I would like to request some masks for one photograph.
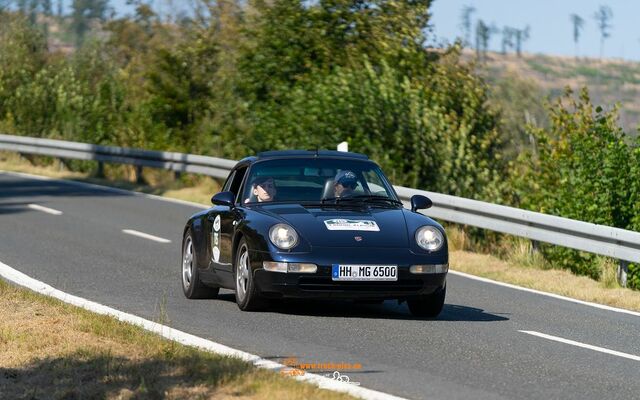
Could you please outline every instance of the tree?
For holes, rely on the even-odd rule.
[[[42,12],[47,16],[51,16],[53,13],[52,8],[53,8],[52,4],[52,0],[41,0],[41,4]]]
[[[570,19],[573,25],[573,39],[575,44],[576,50],[576,57],[578,57],[578,46],[579,38],[585,22],[583,18],[576,14],[571,14]]]
[[[385,61],[410,74],[416,74],[424,68],[425,53],[424,46],[430,0],[321,0],[313,2],[285,0],[255,0],[249,2],[252,11],[247,13],[247,22],[244,34],[252,42],[242,47],[238,70],[244,75],[241,83],[244,88],[261,100],[286,94],[291,86],[311,72],[326,73],[340,66],[349,65],[361,65],[364,55],[375,66]]]
[[[601,5],[597,12],[594,14],[594,18],[596,21],[601,34],[600,47],[600,59],[603,55],[604,43],[605,39],[610,38],[610,31],[609,31],[612,27],[610,20],[612,19],[613,15],[612,11],[610,7]]]
[[[72,9],[72,27],[76,35],[76,43],[78,47],[83,43],[85,35],[90,28],[90,24],[92,20],[99,20],[104,21],[107,12],[108,0],[73,0],[71,7]]]
[[[486,56],[489,46],[490,39],[493,34],[498,32],[497,26],[493,25],[487,25],[484,21],[480,19],[477,23],[476,28],[476,51],[479,58],[481,56],[486,59]]]
[[[522,44],[529,39],[530,35],[530,26],[528,25],[523,29],[515,29],[514,31],[516,51],[518,57],[521,57]]]
[[[515,29],[511,27],[505,26],[502,30],[502,55],[506,54],[509,48],[513,48],[514,44],[514,41],[513,41],[515,33]]]
[[[461,16],[461,20],[460,27],[462,28],[464,35],[464,45],[467,46],[471,45],[471,25],[472,27],[471,15],[476,11],[475,7],[466,5],[462,9]]]
[[[40,2],[41,10],[45,17],[43,25],[43,30],[45,37],[45,39],[48,39],[49,35],[49,26],[50,18],[53,14],[52,7],[52,1],[50,0],[40,0]]]

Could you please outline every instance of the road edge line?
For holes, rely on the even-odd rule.
[[[286,365],[262,358],[256,355],[232,348],[216,342],[206,339],[115,309],[59,290],[41,281],[35,279],[7,265],[0,261],[0,276],[6,280],[35,292],[87,310],[98,314],[110,316],[122,321],[136,325],[148,331],[159,335],[166,339],[221,355],[234,357],[250,363],[257,367],[276,371],[291,368]],[[400,397],[347,383],[342,382],[316,374],[305,372],[305,375],[293,376],[296,380],[313,384],[320,388],[344,393],[364,399],[381,400],[407,400]]]
[[[569,345],[602,353],[636,361],[640,361],[640,356],[611,349],[603,347],[593,345],[569,339],[551,335],[540,332],[534,331],[522,330],[518,330],[518,332],[523,333],[548,340]]]
[[[449,269],[450,274],[459,276],[474,280],[497,285],[513,289],[553,298],[592,307],[614,312],[627,314],[640,317],[640,312],[605,305],[572,298],[556,294],[528,288],[507,283],[497,281]]]

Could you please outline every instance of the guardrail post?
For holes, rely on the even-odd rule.
[[[34,164],[33,157],[31,154],[22,153],[18,153],[21,159],[26,160],[29,164],[33,165]]]
[[[531,240],[531,253],[534,254],[539,253],[540,251],[540,242],[536,240]]]
[[[68,163],[63,159],[62,158],[58,158],[59,166],[59,170],[62,171],[66,169],[67,170],[71,170]]]
[[[104,164],[102,161],[98,161],[98,164],[97,169],[95,175],[99,178],[104,178]]]
[[[144,179],[142,175],[142,166],[138,165],[137,164],[135,168],[136,174],[136,183],[139,184],[145,184]]]
[[[626,287],[627,285],[628,268],[629,262],[623,260],[619,260],[619,262],[617,270],[617,278],[618,282],[622,287]]]

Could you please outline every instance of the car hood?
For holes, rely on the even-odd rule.
[[[295,228],[300,235],[313,246],[328,247],[361,247],[406,248],[409,244],[406,224],[402,209],[376,208],[317,208],[286,204],[274,204],[255,207],[255,211],[280,219]]]

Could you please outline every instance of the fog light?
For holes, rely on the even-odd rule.
[[[263,264],[263,268],[268,271],[286,273],[287,271],[287,264],[286,262],[282,262],[264,261]]]
[[[448,272],[448,264],[432,264],[430,265],[414,265],[410,267],[410,272],[414,274],[435,274],[444,273]]]
[[[264,261],[263,264],[263,268],[268,271],[275,272],[288,273],[286,272],[295,273],[313,273],[317,272],[317,265],[313,264],[303,263],[288,263],[284,262]]]

